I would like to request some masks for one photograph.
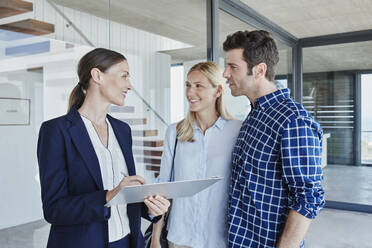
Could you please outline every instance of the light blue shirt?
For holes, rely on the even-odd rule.
[[[173,200],[168,225],[168,240],[178,245],[183,245],[195,248],[212,248],[227,247],[227,211],[229,187],[231,180],[231,169],[233,148],[240,130],[241,122],[237,120],[225,120],[220,117],[204,134],[198,126],[194,123],[194,142],[178,142],[176,150],[174,169],[175,180],[200,179],[209,178],[213,176],[222,176],[224,179],[203,191],[191,197],[177,198]],[[157,180],[159,182],[164,182],[169,181],[169,179],[176,136],[176,122],[168,127],[166,134],[162,157],[160,174]]]

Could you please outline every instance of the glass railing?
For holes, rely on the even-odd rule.
[[[147,183],[152,183],[158,175],[160,170],[160,165],[163,148],[163,142],[168,122],[166,121],[167,117],[161,114],[155,107],[160,105],[156,101],[158,98],[148,100],[143,97],[136,91],[133,90],[128,93],[124,107],[116,106],[111,106],[109,110],[110,115],[123,121],[129,124],[132,130],[133,147],[132,145],[134,159],[135,161],[137,174],[143,176],[146,180]]]

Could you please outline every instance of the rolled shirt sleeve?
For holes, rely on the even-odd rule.
[[[324,191],[321,184],[323,177],[321,166],[321,155],[322,131],[319,125],[312,119],[305,117],[297,117],[288,123],[284,128],[282,136],[281,146],[283,181],[288,187],[288,207],[296,211],[306,217],[312,219],[316,217],[324,205]]]

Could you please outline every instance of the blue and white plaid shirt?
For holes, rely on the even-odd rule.
[[[288,89],[283,89],[257,99],[250,113],[242,125],[233,153],[232,183],[230,191],[229,206],[228,231],[229,247],[275,247],[283,229],[291,208],[308,218],[315,218],[324,205],[324,191],[321,185],[323,178],[321,166],[321,149],[322,131],[319,125],[301,104],[296,103],[290,98]]]

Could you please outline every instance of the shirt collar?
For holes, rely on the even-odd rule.
[[[289,98],[290,98],[290,90],[287,88],[283,89],[280,89],[274,92],[256,99],[253,108],[259,108],[263,110],[264,110],[275,103],[277,103]]]
[[[216,126],[217,128],[221,130],[223,129],[226,122],[226,120],[221,117],[218,117],[217,121],[216,121],[212,127]],[[194,129],[200,129],[195,120],[194,123]]]

